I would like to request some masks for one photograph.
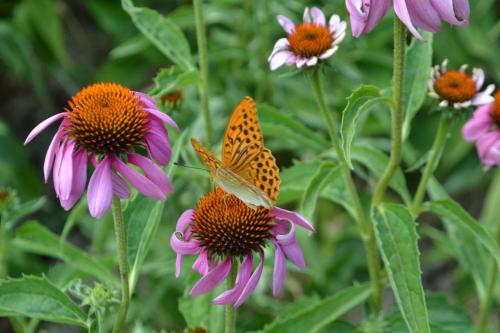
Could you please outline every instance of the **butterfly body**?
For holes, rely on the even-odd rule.
[[[211,152],[195,139],[190,139],[193,147],[209,171],[214,182],[226,192],[236,196],[252,208],[264,207],[270,209],[276,202],[280,181],[278,168],[270,150],[264,147],[262,132],[259,126],[255,104],[250,97],[245,97],[238,105],[232,115],[226,128],[222,150],[222,159],[220,160]]]

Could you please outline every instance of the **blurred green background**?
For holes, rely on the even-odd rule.
[[[43,184],[42,166],[44,155],[55,129],[49,128],[25,148],[22,143],[31,129],[44,119],[63,110],[68,99],[86,84],[102,81],[119,82],[135,90],[147,91],[153,87],[153,78],[160,69],[172,65],[137,29],[118,1],[104,0],[25,0],[19,1],[1,0],[0,8],[0,186],[13,189],[22,203],[45,195],[47,201],[41,210],[30,216],[57,234],[61,233],[68,216],[58,204],[51,182]],[[291,70],[268,71],[267,59],[275,41],[284,35],[274,16],[283,14],[299,22],[305,5],[317,5],[329,15],[336,12],[346,21],[348,17],[343,1],[210,0],[204,4],[208,41],[210,107],[217,141],[221,139],[228,118],[235,104],[246,94],[272,106],[326,137],[326,129],[309,88],[308,78]],[[284,297],[270,301],[270,293],[262,291],[252,298],[239,319],[242,329],[255,331],[282,311],[291,300],[301,300],[328,295],[355,280],[367,281],[363,251],[354,226],[342,208],[320,198],[315,224],[320,232],[313,236],[312,247],[305,253],[319,256],[324,263],[320,274],[312,276],[291,272]],[[167,241],[181,211],[193,207],[205,188],[194,184],[198,178],[208,183],[206,175],[177,168],[174,173],[175,194],[167,202],[163,219],[146,262],[129,317],[140,327],[181,331],[186,324],[176,306],[184,287],[192,285],[187,279],[173,280],[174,258]],[[370,83],[384,89],[389,89],[392,72],[392,20],[388,17],[371,33],[355,40],[349,33],[337,54],[329,60],[325,72],[328,100],[335,109],[341,110],[352,90],[361,84]],[[486,70],[486,83],[500,83],[500,2],[495,0],[472,0],[471,27],[459,30],[446,24],[434,39],[434,64],[448,57],[452,68],[464,63]],[[461,138],[460,129],[466,117],[454,123],[453,131],[436,174],[441,184],[474,216],[498,216],[498,196],[490,196],[491,203],[484,202],[494,178],[499,184],[498,170],[484,172],[473,147]],[[430,291],[448,293],[448,302],[460,306],[450,311],[452,318],[460,318],[464,311],[473,317],[477,313],[478,305],[471,279],[459,265],[439,222],[428,216],[421,227],[425,289]],[[78,219],[68,238],[72,243],[112,263],[114,248],[109,216],[97,222],[84,213]],[[411,168],[431,145],[438,118],[434,103],[428,100],[414,120],[410,137],[404,148],[404,168]],[[319,152],[286,137],[287,131],[276,131],[262,119],[266,143],[275,153],[282,171],[300,160],[312,160]],[[172,19],[185,33],[196,55],[196,40],[192,5],[190,1],[137,0],[134,5],[153,8]],[[57,276],[62,272],[71,277],[64,264],[56,260],[19,251],[10,254],[9,266],[12,277],[30,273]],[[203,137],[203,127],[196,86],[183,90],[183,103],[171,116],[195,137]],[[381,108],[365,119],[359,140],[384,151],[390,147],[388,111]],[[297,179],[283,171],[284,189],[282,203],[292,208],[300,196],[293,183]],[[406,179],[412,194],[419,179],[419,171],[410,171]],[[198,163],[188,145],[180,155],[187,164]],[[373,185],[368,178],[359,176],[359,185],[366,189]],[[0,318],[0,333],[8,330],[8,323]],[[350,332],[349,328],[340,327],[327,332]],[[447,300],[436,297],[435,306]],[[42,327],[51,332],[56,330],[47,325]],[[387,299],[388,309],[394,301]]]

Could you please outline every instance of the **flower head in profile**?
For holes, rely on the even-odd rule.
[[[166,165],[170,162],[171,148],[164,122],[177,129],[175,122],[168,116],[159,111],[154,100],[145,94],[133,91],[117,83],[97,83],[86,87],[73,96],[64,112],[55,115],[45,120],[33,129],[26,139],[25,144],[29,143],[36,136],[54,122],[62,120],[45,156],[44,175],[46,182],[52,172],[55,191],[63,208],[68,211],[81,197],[86,187],[88,163],[92,164],[95,168],[89,182],[87,191],[89,210],[93,217],[99,218],[110,208],[112,197],[127,198],[131,195],[127,182],[143,194],[162,201],[172,190],[171,184],[159,165]],[[147,156],[137,153],[137,149],[146,150]],[[128,165],[132,164],[143,171],[142,173]]]
[[[393,0],[395,13],[399,18],[416,38],[423,39],[421,35],[416,29],[417,28],[432,32],[436,32],[440,30],[441,21],[445,21],[453,25],[461,27],[467,26],[469,22],[470,9],[468,0]],[[359,37],[363,33],[368,33],[374,29],[385,15],[391,4],[391,0],[345,0],[347,8],[350,14],[350,19],[352,32],[355,37]]]
[[[496,91],[493,102],[481,106],[474,112],[473,116],[465,125],[462,130],[462,134],[467,141],[475,142],[478,154],[484,165],[486,170],[488,170],[493,166],[500,166],[500,91]]]
[[[183,101],[183,94],[181,90],[175,90],[161,96],[161,100],[163,103],[168,109],[175,110],[179,109]]]
[[[287,258],[302,270],[305,266],[304,259],[296,238],[296,225],[311,231],[315,231],[313,227],[299,214],[276,207],[269,209],[264,208],[252,209],[234,195],[229,195],[219,187],[201,198],[195,209],[184,212],[178,220],[175,233],[171,236],[171,246],[177,254],[176,277],[180,274],[183,255],[198,255],[192,268],[198,271],[202,276],[189,293],[194,296],[210,291],[218,286],[227,278],[232,266],[241,261],[234,287],[223,292],[212,301],[217,304],[232,304],[236,307],[240,306],[250,295],[257,286],[264,267],[264,248],[272,243],[275,247],[274,258],[273,291],[274,296],[279,294],[284,284]],[[254,261],[258,261],[257,268],[253,269]]]
[[[304,23],[295,24],[289,18],[280,15],[276,18],[287,34],[287,38],[282,38],[277,41],[271,54],[268,59],[270,65],[270,69],[274,70],[285,64],[290,66],[294,65],[298,68],[305,66],[314,66],[320,61],[326,59],[334,54],[337,50],[339,45],[345,37],[346,22],[340,20],[339,15],[332,15],[327,25],[325,15],[319,8],[313,7],[310,9],[306,7],[304,13]]]
[[[461,66],[459,70],[447,70],[448,61],[446,58],[441,65],[437,65],[431,68],[430,76],[428,85],[429,91],[429,96],[440,101],[439,106],[444,108],[451,107],[455,109],[466,108],[472,106],[477,106],[489,103],[493,101],[493,97],[491,95],[495,88],[493,84],[489,85],[484,91],[480,91],[483,85],[485,76],[482,69],[473,68],[472,75],[467,74],[467,65]]]

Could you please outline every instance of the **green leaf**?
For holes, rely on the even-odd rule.
[[[331,181],[331,177],[334,172],[336,168],[335,164],[331,162],[327,161],[322,163],[319,167],[309,183],[305,189],[302,199],[300,209],[305,218],[312,222],[316,206],[318,197],[325,186],[327,184]]]
[[[287,316],[283,318],[277,318],[277,320],[266,326],[262,331],[264,333],[280,333],[284,332],[291,333],[301,333],[305,332],[312,333],[318,332],[326,326],[330,324],[342,315],[356,306],[364,302],[369,296],[371,291],[368,285],[364,284],[347,288],[327,298],[318,301],[305,307],[300,311],[295,312],[293,316]]]
[[[480,223],[479,223],[457,203],[450,199],[445,199],[443,200],[433,201],[424,204],[424,209],[440,216],[444,220],[454,224],[459,227],[464,229],[473,234],[475,238],[482,243],[496,261],[499,268],[500,268],[500,248],[496,241]]]
[[[15,279],[0,281],[0,316],[24,316],[54,322],[77,325],[87,328],[86,320],[87,316],[68,296],[47,280],[48,279],[32,276],[27,276],[20,279]]]
[[[412,216],[404,206],[396,204],[382,204],[374,214],[376,227],[376,236],[388,274],[391,285],[401,312],[409,330],[413,333],[430,333],[429,322],[421,279],[420,258],[417,239],[416,226]]]
[[[379,150],[373,147],[366,145],[355,145],[352,149],[352,159],[364,165],[378,177],[381,177],[389,161],[389,157]],[[389,182],[389,186],[397,192],[402,198],[405,203],[411,203],[411,198],[406,183],[403,171],[398,167],[396,171]]]
[[[498,198],[500,198],[500,169],[497,167],[495,175],[490,183],[489,187],[488,192],[484,201],[483,209],[481,215],[481,220],[490,225],[495,225],[495,223],[500,223],[498,218],[500,215],[500,206],[498,203]]]
[[[351,95],[347,99],[347,104],[342,113],[342,117],[340,133],[342,140],[342,144],[346,159],[351,169],[353,168],[351,158],[351,148],[356,132],[359,116],[365,111],[381,100],[379,89],[377,87],[369,85],[364,85],[354,90]]]
[[[181,68],[187,70],[193,70],[194,67],[188,42],[182,31],[168,18],[164,17],[154,10],[147,8],[139,7],[135,7],[131,0],[122,0],[122,8],[131,16],[132,20],[136,26],[144,35],[147,38],[167,57]]]
[[[411,45],[407,48],[405,58],[406,65],[405,66],[403,100],[403,108],[405,116],[403,127],[403,137],[407,138],[411,129],[411,122],[414,117],[424,102],[427,94],[430,69],[432,65],[433,43],[433,34],[429,32],[421,32],[426,41],[424,42],[414,39]]]
[[[174,66],[169,68],[160,70],[154,79],[155,87],[149,92],[153,97],[158,98],[166,94],[174,91],[180,89],[182,89],[190,85],[198,84],[200,81],[200,76],[198,71],[194,69],[185,71],[180,69],[176,66]]]
[[[62,241],[52,232],[43,226],[35,222],[29,222],[17,229],[16,236],[13,241],[13,244],[22,250],[38,254],[57,258],[64,261],[68,264],[83,272],[115,286],[119,285],[118,279],[102,264],[89,256],[82,250],[66,242]]]
[[[47,201],[45,197],[41,197],[34,199],[21,204],[12,215],[12,216],[9,217],[10,223],[15,223],[19,220],[35,212],[41,208],[45,205]]]
[[[259,104],[257,107],[262,128],[264,133],[281,139],[286,138],[299,144],[313,149],[318,152],[321,152],[330,147],[330,144],[316,133],[305,126],[299,121],[295,119],[288,113],[279,110],[266,104]]]

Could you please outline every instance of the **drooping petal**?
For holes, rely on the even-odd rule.
[[[310,11],[310,13],[314,23],[318,25],[325,26],[326,24],[326,18],[323,12],[317,7],[312,7]]]
[[[83,148],[73,154],[73,176],[72,180],[73,182],[70,197],[66,200],[60,199],[61,205],[65,210],[71,209],[74,205],[80,198],[84,191],[87,179],[87,153]]]
[[[171,117],[155,108],[143,108],[143,111],[147,112],[155,117],[168,124],[178,131],[179,131],[179,127]]]
[[[165,193],[172,193],[173,189],[171,184],[164,171],[149,159],[143,156],[136,153],[131,153],[127,156],[129,162],[141,168],[144,172],[147,178],[151,180],[155,184]]]
[[[99,218],[109,209],[111,205],[113,192],[112,187],[112,180],[111,161],[110,157],[105,157],[97,166],[90,180],[88,188],[88,203],[91,216]]]
[[[176,257],[176,267],[175,276],[177,279],[180,275],[182,266],[183,259],[183,255],[179,254],[177,254]]]
[[[275,217],[279,219],[285,219],[290,221],[304,228],[313,232],[315,231],[314,227],[303,217],[300,214],[290,211],[277,207],[273,207],[272,211],[271,211],[270,215]]]
[[[418,1],[406,1],[407,6],[409,14],[414,25],[427,31],[435,32],[439,31],[440,27],[440,19],[439,15],[431,3],[431,0],[420,0]]]
[[[278,244],[276,248],[274,259],[273,283],[273,296],[277,296],[279,295],[284,284],[286,273],[286,261],[285,256],[282,250]]]
[[[432,0],[432,4],[439,14],[442,19],[453,25],[464,27],[468,25],[469,21],[470,9],[468,0]]]
[[[363,33],[371,32],[374,28],[386,14],[391,3],[391,0],[346,0],[346,6],[349,12],[352,32],[354,37],[358,37]]]
[[[130,197],[131,193],[130,189],[126,183],[119,175],[114,172],[112,172],[112,178],[113,194],[121,199],[127,199]]]
[[[165,196],[158,186],[146,177],[134,169],[129,166],[118,158],[113,158],[112,163],[113,167],[126,179],[141,193],[154,199],[160,200],[164,200]]]
[[[171,156],[171,149],[170,144],[167,137],[160,132],[154,129],[151,129],[146,133],[144,138],[146,142],[147,150],[151,157],[155,160],[161,165],[166,165],[169,163]]]
[[[476,141],[480,137],[486,133],[487,133],[490,128],[493,124],[493,121],[490,115],[492,105],[488,104],[478,108],[471,119],[467,121],[462,130],[462,133],[465,140],[470,141]]]
[[[58,194],[60,200],[68,200],[72,190],[73,180],[73,151],[75,146],[75,142],[76,141],[72,140],[65,146],[60,167],[59,172],[59,189]]]
[[[280,233],[276,232],[276,242],[281,248],[289,259],[296,265],[301,269],[305,269],[305,263],[303,255],[301,250],[297,242],[296,237],[295,224],[288,221],[278,221],[278,223],[281,222],[288,224],[288,231],[284,233]]]
[[[394,9],[396,13],[399,18],[407,27],[412,34],[417,38],[421,40],[423,40],[423,38],[420,34],[416,29],[412,22],[411,17],[408,10],[407,4],[406,4],[408,0],[394,0]]]
[[[285,51],[281,51],[274,54],[269,63],[270,63],[270,70],[274,70],[280,67],[284,64],[285,64],[289,57],[294,55],[291,51],[283,50]]]
[[[273,50],[268,58],[268,61],[272,60],[271,59],[274,55],[276,53],[283,50],[286,50],[289,46],[290,45],[287,38],[280,38],[275,44],[273,48]]]
[[[221,263],[214,268],[205,275],[196,283],[192,289],[189,294],[192,296],[196,296],[210,291],[220,285],[226,278],[230,271],[231,267],[231,257],[228,257]]]
[[[224,291],[213,300],[213,304],[230,304],[235,303],[243,291],[244,288],[248,282],[252,272],[253,264],[253,257],[250,255],[246,255],[244,259],[241,267],[238,273],[236,278],[235,285],[232,289]]]
[[[44,178],[45,182],[47,182],[52,168],[54,159],[57,152],[60,146],[62,137],[64,132],[63,131],[65,130],[60,127],[56,134],[54,136],[50,144],[45,157],[43,169],[44,169]]]
[[[259,251],[260,261],[259,265],[256,269],[252,274],[240,295],[237,300],[234,304],[235,308],[241,306],[252,293],[256,287],[261,277],[264,265],[264,255],[262,251]]]
[[[479,93],[475,95],[471,102],[472,102],[472,104],[477,106],[486,104],[491,103],[494,101],[494,97],[491,95],[495,88],[494,84],[490,84],[484,91]]]
[[[144,93],[136,91],[133,91],[134,95],[138,97],[144,106],[150,108],[156,108],[156,101],[150,96]]]
[[[489,151],[495,144],[499,139],[500,141],[500,131],[494,131],[496,132],[491,132],[483,135],[477,140],[476,145],[478,152],[479,156],[483,162],[487,162],[488,160]]]
[[[282,15],[278,15],[277,18],[277,19],[279,23],[283,28],[287,34],[289,34],[293,32],[295,28],[295,25],[292,20],[291,20],[287,17]]]
[[[190,254],[195,254],[199,253],[200,249],[200,242],[195,239],[185,240],[181,232],[174,232],[170,239],[170,244],[172,248],[177,254],[181,254],[185,255]]]
[[[43,121],[34,128],[28,135],[24,143],[24,145],[28,144],[30,142],[41,132],[53,123],[58,120],[62,118],[66,115],[66,112],[62,112],[52,116]]]
[[[193,262],[192,269],[193,269],[199,272],[203,276],[207,274],[209,270],[209,268],[208,249],[207,251],[206,249],[201,251],[194,263]]]
[[[184,212],[179,218],[176,224],[176,231],[179,232],[184,233],[187,228],[193,221],[194,214],[194,210],[190,209]]]

